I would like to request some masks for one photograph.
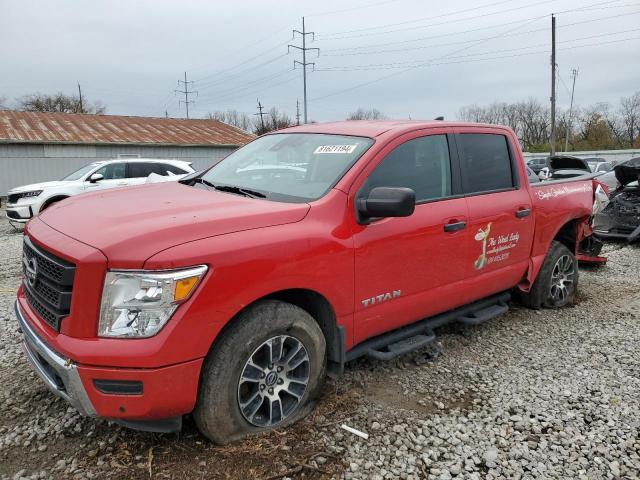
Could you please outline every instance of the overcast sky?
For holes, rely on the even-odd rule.
[[[292,70],[294,59],[302,60],[297,50],[287,55],[287,43],[301,44],[299,37],[291,41],[291,29],[301,29],[301,17],[305,15],[307,29],[316,33],[314,42],[309,35],[307,46],[320,48],[320,56],[310,50],[307,61],[314,61],[316,70],[308,75],[309,118],[318,121],[342,119],[357,107],[377,108],[391,118],[432,118],[441,114],[453,119],[464,104],[519,101],[531,96],[547,103],[550,93],[550,14],[557,11],[558,104],[568,107],[572,68],[578,68],[575,101],[580,105],[606,101],[616,105],[620,97],[640,90],[640,0],[563,0],[461,0],[452,2],[411,0],[170,1],[166,0],[0,0],[0,95],[12,99],[32,92],[76,94],[78,80],[87,100],[102,100],[110,114],[157,116],[185,116],[174,90],[186,72],[198,94],[191,109],[191,117],[202,117],[211,111],[231,108],[254,114],[258,97],[265,107],[276,106],[294,116],[297,98],[302,103],[302,71]]]

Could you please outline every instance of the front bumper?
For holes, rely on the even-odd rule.
[[[63,357],[53,350],[38,337],[26,320],[23,315],[18,302],[16,302],[15,307],[16,316],[21,330],[24,336],[22,347],[34,370],[52,392],[69,402],[83,415],[95,416],[96,412],[85,390],[76,365],[71,359]]]
[[[51,391],[71,404],[83,415],[107,418],[129,427],[141,430],[161,432],[180,430],[181,416],[192,411],[196,402],[200,372],[203,359],[198,359],[164,367],[147,369],[82,365],[60,354],[43,341],[30,324],[19,302],[15,302],[15,310],[19,325],[24,336],[23,348],[28,359],[37,373]],[[104,385],[119,386],[139,385],[139,390],[133,393],[124,389],[106,391]],[[92,339],[87,339],[86,343],[91,343]]]
[[[21,203],[11,204],[7,203],[6,208],[6,217],[12,222],[21,223],[25,223],[31,219],[34,215],[34,211],[33,204],[27,204]]]

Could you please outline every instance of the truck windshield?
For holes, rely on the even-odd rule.
[[[373,143],[372,139],[363,137],[302,133],[269,135],[259,138],[233,153],[212,168],[202,176],[203,183],[211,185],[233,187],[258,192],[268,199],[278,201],[301,202],[315,200],[324,195],[365,152]]]
[[[84,176],[87,173],[94,168],[100,164],[94,163],[92,163],[84,166],[72,173],[68,175],[61,180],[66,181],[71,181],[78,180]]]

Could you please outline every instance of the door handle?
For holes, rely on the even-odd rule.
[[[118,182],[117,185],[122,186],[128,185],[128,182],[124,181],[126,182]]]
[[[518,209],[515,213],[515,216],[518,218],[523,218],[527,216],[531,213],[531,209],[529,208],[520,208],[522,209]]]
[[[459,222],[454,222],[445,224],[444,227],[444,231],[447,232],[453,232],[461,230],[465,228],[466,226],[466,222],[464,221],[457,221]]]

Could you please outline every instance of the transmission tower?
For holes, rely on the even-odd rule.
[[[189,95],[195,94],[197,97],[198,92],[193,90],[189,90],[189,87],[193,85],[194,81],[187,81],[187,74],[185,71],[184,76],[184,80],[178,80],[178,84],[184,85],[184,90],[175,89],[175,93],[181,93],[185,95],[185,100],[179,100],[179,104],[184,103],[186,110],[186,118],[189,119],[189,105],[195,102],[189,99]]]
[[[304,115],[304,123],[306,124],[308,120],[307,109],[307,65],[315,66],[315,62],[307,62],[306,55],[307,51],[315,50],[319,56],[320,51],[319,48],[310,48],[306,46],[306,38],[309,34],[314,41],[314,32],[307,32],[305,26],[305,20],[302,16],[302,31],[294,29],[293,34],[294,40],[296,33],[300,35],[302,39],[302,46],[288,44],[288,53],[292,47],[302,52],[302,62],[294,59],[294,68],[298,65],[302,66],[303,74],[303,93]]]

